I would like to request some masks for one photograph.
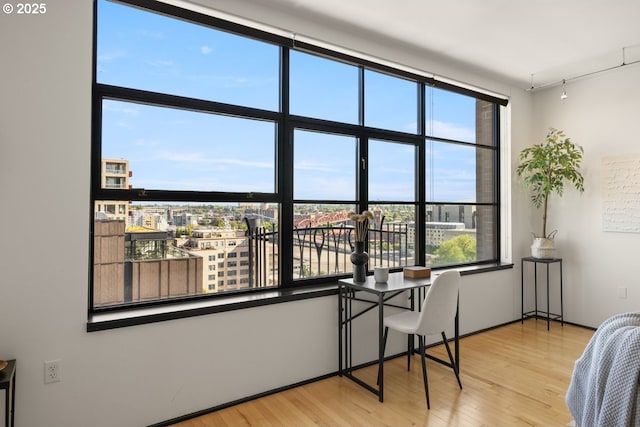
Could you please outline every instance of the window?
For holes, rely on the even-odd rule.
[[[354,66],[296,51],[290,51],[290,110],[292,114],[302,116],[355,124],[358,124],[358,68]],[[315,102],[308,102],[311,98]]]
[[[365,104],[365,125],[374,127],[405,132],[416,133],[418,124],[417,117],[418,85],[415,81],[411,81],[369,70],[365,70],[364,78]]]
[[[439,138],[427,139],[425,154],[427,169],[425,186],[427,203],[425,251],[432,266],[440,266],[479,262],[497,259],[496,225],[498,216],[497,205],[497,158],[495,133],[496,111],[494,104],[480,99],[427,87],[425,95],[429,107],[426,111],[429,134]]]
[[[278,46],[220,31],[183,20],[103,0],[98,0],[98,66],[97,81],[102,84],[139,89],[154,92],[271,110],[277,110],[279,101],[279,63]],[[245,51],[251,51],[253,55],[244,55]]]
[[[184,10],[166,3],[98,0],[94,66],[91,203],[94,211],[90,311],[116,310],[173,300],[209,298],[220,294],[302,286],[349,276],[354,238],[349,213],[368,210],[373,213],[367,245],[370,269],[379,264],[398,269],[405,265],[430,263],[434,266],[477,264],[499,261],[499,131],[501,99],[402,70],[306,44],[292,45],[290,39]],[[224,284],[225,261],[229,276],[239,276]],[[208,282],[220,278],[214,287]]]

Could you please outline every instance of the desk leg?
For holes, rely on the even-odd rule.
[[[346,338],[345,336],[346,356],[346,360],[345,362],[347,371],[351,376],[353,367],[352,352],[352,330],[353,322],[352,318],[353,292],[352,290],[345,289],[345,292],[348,292],[345,322],[346,327],[345,330]]]
[[[342,376],[343,370],[343,300],[342,302],[343,294],[343,287],[340,283],[338,287],[339,288],[338,299],[338,321],[339,343],[338,353],[339,357],[339,367],[338,372],[339,376]]]
[[[454,328],[454,337],[455,349],[455,353],[454,355],[456,364],[458,369],[458,374],[460,371],[460,365],[459,342],[459,295],[458,297],[457,310],[456,312]]]
[[[379,401],[383,403],[384,379],[384,373],[383,369],[384,365],[384,301],[383,294],[380,294],[379,299],[378,305],[379,311],[379,373]]]

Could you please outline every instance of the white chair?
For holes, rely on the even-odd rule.
[[[435,359],[426,353],[425,346],[425,335],[441,334],[444,343],[449,356],[450,364],[443,361],[439,361],[452,368],[455,374],[460,390],[462,386],[459,376],[459,370],[454,360],[444,330],[453,325],[457,311],[460,277],[459,271],[451,270],[442,273],[436,277],[427,292],[420,311],[404,311],[400,313],[387,316],[384,319],[385,328],[383,345],[385,348],[389,330],[391,329],[408,334],[411,339],[411,335],[418,335],[419,341],[419,351],[421,356],[424,386],[427,404],[427,408],[430,409],[427,373],[425,357]],[[410,347],[408,356],[410,359],[413,348],[413,340],[410,339]],[[411,365],[408,364],[408,371]]]

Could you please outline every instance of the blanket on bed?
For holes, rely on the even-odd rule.
[[[640,425],[640,396],[638,392],[640,376],[640,312],[618,314],[608,319],[599,326],[581,356],[575,363],[570,385],[566,397],[566,404],[579,427],[619,427]]]

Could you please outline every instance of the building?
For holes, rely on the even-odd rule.
[[[197,295],[202,293],[202,281],[203,261],[201,257],[196,256],[176,247],[167,233],[140,227],[126,231],[124,220],[95,220],[94,225],[94,250],[96,254],[94,259],[93,272],[95,284],[93,298],[95,305],[99,307],[143,302],[147,300],[153,300]]]
[[[129,164],[128,160],[120,159],[108,159],[104,158],[102,162],[101,184],[102,188],[119,189],[126,189],[130,188],[129,180],[132,176],[132,172],[129,168]],[[127,221],[129,217],[129,208],[130,202],[126,201],[110,200],[106,201],[96,201],[95,206],[95,218],[115,220],[123,220]]]
[[[203,259],[202,284],[202,292],[220,292],[250,287],[250,253],[249,241],[242,230],[223,230],[201,229],[192,232],[183,246],[186,251]]]

